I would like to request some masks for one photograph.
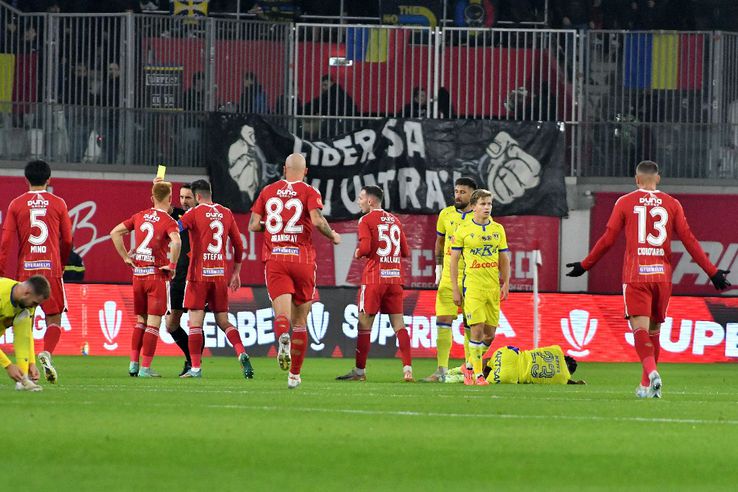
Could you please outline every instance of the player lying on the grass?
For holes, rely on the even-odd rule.
[[[494,352],[491,358],[485,361],[483,372],[487,382],[494,384],[587,384],[582,380],[573,380],[572,376],[577,368],[577,362],[573,357],[565,356],[559,345],[554,345],[531,350],[521,350],[517,347],[511,346],[501,347]],[[455,383],[464,383],[464,376],[463,365],[450,370],[446,382]]]
[[[134,309],[137,320],[132,336],[129,375],[141,377],[160,377],[150,369],[157,345],[162,316],[168,313],[169,305],[169,281],[175,271],[181,245],[178,223],[167,213],[171,205],[172,186],[170,182],[158,181],[152,187],[153,208],[149,208],[135,214],[115,227],[110,234],[117,251],[125,263],[132,268]],[[123,236],[135,230],[137,244],[132,251],[128,252],[123,243]],[[143,349],[143,356],[139,366],[139,358]]]
[[[349,373],[335,378],[339,380],[365,380],[365,367],[371,343],[370,339],[373,321],[379,312],[388,314],[397,338],[402,359],[404,380],[409,382],[413,381],[410,338],[404,323],[403,312],[403,288],[402,257],[409,257],[410,251],[400,220],[394,215],[382,209],[383,190],[376,186],[364,186],[358,195],[357,202],[364,216],[359,219],[359,245],[355,252],[355,258],[368,258],[364,268],[359,296],[359,308],[358,331],[355,366]]]
[[[435,250],[436,264],[436,281],[437,289],[435,307],[437,330],[436,342],[437,350],[437,371],[422,380],[426,382],[443,382],[448,371],[448,364],[450,352],[452,345],[452,324],[462,310],[453,302],[453,292],[451,286],[450,267],[451,249],[455,232],[461,224],[471,221],[473,216],[470,201],[471,195],[478,186],[472,177],[462,177],[455,180],[454,193],[454,204],[443,209],[437,218]],[[465,360],[469,358],[468,348],[469,330],[466,326],[464,332],[464,342]],[[463,257],[459,257],[459,271],[464,272]],[[460,275],[457,282],[461,283],[462,277]]]
[[[35,363],[35,351],[32,330],[35,308],[49,298],[50,292],[49,282],[42,276],[38,275],[29,278],[22,283],[8,278],[0,278],[0,337],[4,334],[7,328],[13,327],[13,344],[16,361],[15,365],[0,349],[0,364],[7,372],[10,378],[16,382],[16,390],[41,391],[41,387],[36,384],[39,378],[39,373]]]
[[[341,240],[340,234],[333,231],[321,211],[323,204],[320,192],[303,181],[308,172],[305,158],[300,154],[290,154],[285,161],[284,178],[263,188],[252,207],[249,230],[256,232],[264,232],[262,258],[265,263],[265,277],[267,290],[275,316],[273,325],[278,344],[277,360],[281,369],[288,370],[288,389],[295,389],[301,384],[301,369],[307,350],[307,320],[315,294],[316,253],[312,241],[313,226],[336,246]]]
[[[57,372],[52,362],[52,355],[62,333],[61,325],[62,313],[67,311],[63,279],[64,266],[68,260],[72,247],[71,223],[66,204],[63,199],[48,191],[51,174],[50,166],[45,161],[35,160],[25,165],[24,174],[29,187],[29,191],[17,197],[10,203],[3,225],[2,240],[0,244],[0,277],[5,276],[4,271],[7,257],[14,238],[18,241],[18,257],[16,278],[21,281],[35,275],[43,275],[49,282],[51,289],[50,296],[41,307],[45,314],[46,330],[44,336],[44,350],[38,354],[40,364],[44,367],[46,379],[52,384],[57,381]]]
[[[459,275],[459,261],[463,254],[465,264],[463,275],[463,311],[471,331],[469,343],[469,359],[465,367],[465,385],[485,385],[490,384],[484,379],[482,357],[492,343],[499,320],[500,302],[508,297],[510,272],[510,262],[505,231],[502,225],[493,221],[490,217],[492,206],[492,193],[484,189],[477,189],[472,194],[470,203],[473,208],[473,218],[471,222],[465,223],[456,230],[451,255],[450,272],[454,303],[458,306],[462,306],[462,293],[457,280]]]
[[[717,290],[723,290],[731,286],[726,277],[729,271],[720,270],[710,261],[690,229],[680,202],[657,189],[660,179],[658,164],[651,161],[643,161],[637,165],[635,179],[638,189],[619,198],[614,207],[605,231],[587,257],[580,262],[566,264],[572,269],[566,276],[579,277],[593,267],[613,245],[624,228],[626,245],[622,275],[625,318],[629,320],[633,333],[635,349],[643,367],[641,383],[636,389],[636,395],[640,398],[661,398],[662,382],[657,366],[660,349],[660,326],[665,320],[672,287],[671,244],[675,231],[682,241],[686,249],[698,264],[707,274]]]
[[[243,254],[243,243],[234,217],[230,209],[212,201],[212,191],[209,181],[197,180],[190,185],[197,205],[186,212],[180,219],[180,229],[189,231],[191,253],[184,299],[184,308],[189,310],[190,333],[188,343],[193,366],[181,378],[202,378],[201,362],[204,343],[203,326],[206,305],[213,313],[217,325],[225,334],[227,339],[233,347],[246,379],[253,379],[254,371],[238,331],[228,320],[229,298],[229,289],[234,292],[241,286],[240,273]],[[228,238],[233,252],[233,265],[230,278],[226,278]]]

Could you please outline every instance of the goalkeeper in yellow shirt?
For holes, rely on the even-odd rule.
[[[0,364],[7,372],[10,378],[16,382],[16,390],[39,391],[43,388],[35,383],[39,378],[39,372],[35,364],[35,351],[32,330],[35,308],[49,298],[50,292],[50,285],[43,276],[35,275],[23,282],[19,282],[6,278],[0,278],[0,335],[4,334],[7,328],[13,327],[14,348],[16,364],[12,363],[5,353],[0,350]]]
[[[577,368],[577,362],[574,358],[565,355],[559,345],[553,345],[532,350],[521,350],[517,347],[511,346],[502,347],[494,352],[491,358],[486,361],[483,372],[487,381],[492,384],[586,384],[586,382],[571,379]],[[458,383],[464,381],[464,375],[461,367],[450,370],[446,382]]]
[[[489,384],[484,377],[482,358],[494,339],[496,329],[499,322],[500,302],[509,296],[510,260],[504,226],[491,220],[492,193],[485,189],[477,189],[471,195],[470,204],[473,209],[473,217],[470,222],[462,224],[455,232],[450,261],[450,272],[454,303],[461,307],[463,294],[463,313],[470,328],[469,345],[469,353],[465,367],[465,385],[485,385]],[[459,264],[462,256],[464,260],[464,270],[460,273]],[[456,280],[462,272],[461,288]]]
[[[453,344],[452,323],[458,316],[460,309],[454,302],[449,265],[451,256],[451,248],[456,229],[461,225],[471,220],[472,216],[470,202],[471,194],[478,188],[474,179],[467,177],[459,177],[454,184],[454,204],[443,209],[438,216],[435,247],[436,265],[435,269],[437,290],[435,308],[437,332],[436,339],[438,369],[432,374],[421,381],[428,382],[444,382],[448,369],[450,352]],[[465,360],[468,356],[468,329],[465,329],[464,347],[465,351]],[[463,259],[458,267],[463,270]]]

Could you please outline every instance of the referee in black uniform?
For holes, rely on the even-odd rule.
[[[184,311],[183,306],[185,284],[189,265],[189,257],[190,247],[188,231],[180,231],[182,247],[177,264],[174,278],[170,281],[170,301],[171,311],[166,320],[167,330],[186,357],[185,365],[180,375],[185,373],[191,368],[191,360],[189,350],[187,333],[180,325],[181,318]],[[189,184],[182,184],[179,195],[181,208],[174,207],[170,213],[171,217],[177,222],[185,212],[196,205],[194,195]]]

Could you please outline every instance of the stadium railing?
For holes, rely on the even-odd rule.
[[[383,117],[491,119],[562,122],[566,129],[571,176],[626,176],[636,160],[648,157],[664,163],[666,175],[688,178],[738,178],[738,34],[719,32],[652,32],[443,28],[396,26],[269,23],[249,20],[140,15],[23,14],[0,3],[0,16],[5,27],[0,37],[0,159],[16,161],[40,156],[48,161],[126,166],[159,163],[183,167],[204,166],[207,113],[214,111],[263,113],[303,138],[327,138]]]

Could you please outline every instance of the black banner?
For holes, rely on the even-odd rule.
[[[565,216],[567,212],[566,202],[563,127],[553,122],[514,122],[471,120],[414,120],[389,118],[325,141],[302,140],[256,115],[213,113],[209,122],[208,166],[216,200],[237,212],[248,212],[261,187],[280,178],[284,160],[292,151],[305,154],[308,164],[308,182],[320,190],[325,204],[324,215],[335,219],[356,217],[359,211],[355,198],[362,185],[377,185],[385,189],[384,208],[399,213],[434,214],[452,202],[454,180],[461,176],[473,177],[480,186],[491,190],[495,197],[493,212],[494,216],[517,215]]]

